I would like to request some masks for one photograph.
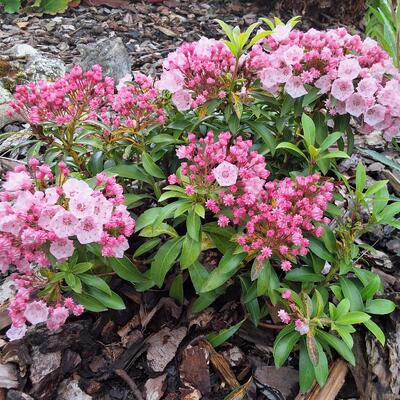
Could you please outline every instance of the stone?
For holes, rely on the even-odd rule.
[[[31,81],[37,81],[42,80],[49,81],[53,81],[65,75],[66,71],[66,67],[63,61],[59,59],[55,58],[51,58],[51,59],[39,54],[37,54],[30,59],[26,66],[25,73]]]
[[[14,390],[12,389],[7,392],[7,395],[6,400],[34,400],[32,397],[27,394],[20,391]]]
[[[81,59],[76,59],[75,62],[80,64],[84,70],[88,70],[94,65],[98,64],[102,66],[103,75],[112,77],[117,82],[127,75],[131,74],[131,63],[127,48],[125,46],[121,38],[117,37],[116,38],[104,39],[97,42],[86,45],[78,45],[77,48],[81,55]]]
[[[365,137],[365,141],[368,147],[373,149],[376,150],[382,150],[384,147],[386,143],[382,136],[382,132],[380,131],[374,131],[364,136]]]
[[[66,380],[62,381],[59,387],[57,395],[57,400],[90,400],[93,398],[81,390],[80,388],[77,381],[72,379],[70,380]]]
[[[6,301],[13,297],[16,291],[15,284],[11,278],[7,277],[3,282],[1,285],[0,290],[0,305],[4,305]]]
[[[16,365],[9,363],[5,364],[0,364],[0,388],[4,388],[8,389],[13,388],[17,388],[18,386],[18,379]]]
[[[39,54],[38,50],[27,44],[16,44],[9,50],[8,54],[17,58],[21,58],[25,57],[30,58],[35,56]]]

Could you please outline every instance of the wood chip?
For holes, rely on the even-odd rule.
[[[173,31],[168,28],[167,28],[160,26],[156,26],[156,30],[157,29],[161,32],[167,36],[172,37],[174,37],[178,35]]]
[[[148,379],[144,386],[145,390],[146,400],[160,400],[162,397],[166,389],[166,380],[167,374],[163,374],[155,378]]]
[[[187,329],[183,327],[171,331],[168,327],[162,329],[154,335],[148,339],[149,347],[147,354],[147,360],[150,368],[155,372],[163,372],[167,365],[173,359],[180,344],[186,335]]]

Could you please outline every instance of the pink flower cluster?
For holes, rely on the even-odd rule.
[[[140,73],[134,74],[134,81],[130,82],[131,77],[128,77],[118,85],[118,92],[113,99],[112,107],[115,113],[110,119],[107,115],[103,113],[103,118],[107,123],[111,123],[116,128],[123,127],[132,128],[137,132],[151,125],[158,123],[163,124],[166,120],[166,113],[162,106],[162,99],[159,92],[154,86],[154,79]]]
[[[110,178],[102,174],[97,175],[97,185],[93,191],[85,181],[67,177],[68,171],[63,163],[60,165],[62,185],[53,185],[53,175],[48,166],[40,164],[34,158],[30,162],[32,174],[22,165],[16,167],[15,171],[6,173],[6,180],[3,186],[4,192],[0,192],[0,271],[5,273],[12,264],[22,273],[29,273],[31,264],[45,266],[50,265],[49,254],[59,260],[64,260],[72,256],[75,248],[74,237],[80,244],[101,243],[103,255],[121,257],[128,246],[127,238],[133,233],[135,223],[122,203],[124,199],[122,187],[116,183],[115,178]],[[104,184],[104,189],[99,188]]]
[[[179,146],[176,153],[178,158],[188,160],[181,163],[181,174],[188,179],[183,181],[187,195],[206,192],[206,207],[214,213],[219,214],[222,206],[237,209],[246,209],[254,205],[263,189],[264,184],[270,173],[265,167],[265,158],[255,151],[251,151],[252,141],[246,140],[239,136],[232,145],[230,143],[232,136],[230,132],[220,132],[217,141],[214,134],[211,130],[205,137],[198,140],[194,134],[189,134],[190,144]],[[226,215],[220,215],[218,222],[220,226],[226,226],[231,222]],[[176,175],[171,175],[168,182],[172,184],[180,182]]]
[[[348,114],[359,119],[364,125],[363,131],[368,132],[375,129],[384,131],[387,139],[397,135],[400,129],[400,75],[387,55],[374,40],[368,38],[363,41],[358,35],[352,36],[344,28],[322,31],[312,29],[304,33],[298,30],[290,31],[289,27],[283,29],[281,25],[279,30],[254,46],[244,61],[245,68],[258,76],[264,89],[275,95],[282,90],[295,99],[308,93],[304,84],[311,85],[319,89],[319,93],[327,96],[326,105],[331,115]]]
[[[59,125],[67,124],[74,120],[76,121],[91,120],[97,119],[97,115],[106,108],[108,103],[113,100],[114,90],[114,83],[112,78],[108,77],[103,79],[100,65],[95,65],[88,72],[83,72],[80,66],[73,67],[71,71],[62,78],[57,80],[53,83],[47,83],[41,80],[37,85],[32,82],[27,85],[16,86],[15,101],[9,102],[14,111],[22,115],[26,121],[33,125],[37,125],[46,122],[53,122]]]
[[[243,246],[244,251],[258,254],[257,259],[260,263],[275,256],[280,261],[282,270],[289,271],[296,256],[305,256],[308,251],[309,241],[304,236],[308,231],[311,235],[322,236],[324,227],[316,226],[316,223],[328,224],[330,220],[323,215],[332,197],[333,184],[330,182],[320,183],[321,178],[319,174],[309,176],[298,176],[294,181],[289,178],[278,181],[270,181],[265,184],[261,201],[256,203],[252,208],[251,212],[247,213],[249,217],[244,234],[237,238],[237,242]]]
[[[235,64],[235,59],[233,55],[226,45],[221,41],[202,37],[199,41],[190,43],[185,43],[174,52],[169,54],[163,64],[163,72],[157,86],[160,89],[167,90],[173,93],[172,101],[179,111],[185,111],[199,106],[211,99],[224,99],[231,84],[228,74],[233,72]]]
[[[11,340],[16,340],[22,338],[25,334],[28,328],[27,323],[34,325],[46,322],[48,329],[55,331],[63,325],[70,314],[77,316],[81,315],[84,311],[84,306],[74,303],[73,299],[69,297],[64,298],[61,303],[50,306],[43,300],[32,300],[34,289],[41,287],[42,282],[33,276],[26,275],[23,277],[17,276],[13,276],[15,284],[18,290],[16,296],[12,299],[8,310],[13,324],[7,332],[7,337]]]

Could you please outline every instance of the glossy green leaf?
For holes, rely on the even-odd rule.
[[[125,305],[121,297],[116,293],[112,291],[111,292],[110,294],[106,293],[105,292],[94,287],[90,287],[87,291],[89,295],[93,297],[106,307],[117,310],[121,310],[125,309]]]
[[[109,286],[104,280],[99,277],[95,275],[87,274],[82,274],[79,276],[82,282],[86,285],[94,287],[106,293],[106,294],[111,295],[111,290]]]
[[[275,341],[273,349],[273,353],[275,364],[277,368],[281,367],[287,359],[289,355],[293,348],[300,338],[300,335],[298,331],[293,331],[282,337],[279,341]]]
[[[161,242],[161,239],[157,238],[153,238],[155,239],[147,240],[146,240],[142,245],[137,248],[133,256],[133,258],[137,258],[146,253],[150,251],[155,247]]]
[[[182,268],[186,268],[193,264],[198,258],[201,252],[201,242],[196,240],[193,240],[190,236],[186,235],[182,245],[182,250],[180,259],[180,263]]]
[[[365,311],[372,314],[378,315],[382,315],[389,314],[394,311],[396,307],[395,303],[389,300],[385,299],[375,299],[368,301]]]
[[[323,331],[319,330],[317,332],[317,339],[319,339],[323,341],[333,348],[346,360],[352,365],[354,366],[355,364],[355,359],[354,355],[349,347],[340,339],[333,335]]]
[[[146,172],[150,174],[152,176],[158,178],[165,178],[165,175],[161,169],[154,161],[151,156],[147,152],[143,152],[142,155],[142,160],[143,166]]]
[[[207,339],[209,342],[213,347],[217,347],[223,344],[239,330],[244,321],[245,320],[243,320],[238,323],[234,325],[229,328],[223,329],[217,333],[212,333],[207,336]]]

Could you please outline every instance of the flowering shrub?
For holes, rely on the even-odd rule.
[[[102,174],[97,174],[94,190],[85,182],[69,176],[70,172],[62,161],[59,165],[60,172],[56,184],[54,175],[46,164],[40,165],[36,159],[30,159],[30,172],[22,165],[16,166],[15,171],[7,173],[0,199],[0,244],[1,248],[0,269],[3,274],[14,266],[17,272],[13,275],[18,291],[17,295],[10,305],[10,314],[13,324],[8,337],[15,338],[26,331],[25,321],[35,324],[47,321],[49,329],[56,329],[64,323],[70,311],[76,315],[83,313],[83,307],[74,303],[71,297],[62,298],[59,286],[38,297],[45,298],[51,302],[56,302],[55,306],[48,306],[44,300],[32,300],[37,289],[46,286],[49,282],[65,280],[68,286],[77,293],[81,293],[83,282],[88,284],[95,283],[109,289],[106,283],[92,275],[84,274],[93,267],[91,262],[76,263],[71,261],[76,253],[80,251],[88,244],[100,244],[102,256],[122,258],[129,246],[127,239],[133,233],[135,222],[122,204],[124,200],[122,188],[114,179]],[[49,269],[46,273],[38,272],[37,267]],[[72,271],[65,269],[69,265]]]
[[[253,24],[244,33],[219,21],[228,38],[226,42],[203,38],[197,42],[184,44],[166,58],[159,80],[139,74],[121,80],[115,94],[113,84],[97,66],[84,74],[77,66],[64,78],[51,84],[40,83],[18,88],[13,108],[31,123],[38,155],[51,163],[49,167],[31,158],[29,169],[21,166],[7,174],[0,200],[0,265],[3,273],[11,273],[19,292],[8,308],[14,324],[8,334],[11,339],[22,337],[29,325],[46,322],[50,329],[58,329],[70,314],[124,307],[123,300],[107,285],[114,274],[134,284],[138,292],[157,287],[166,289],[181,304],[188,298],[192,313],[205,309],[230,287],[240,289],[244,313],[256,325],[266,317],[281,325],[274,347],[275,364],[281,367],[292,351],[300,351],[300,390],[307,391],[315,381],[323,386],[328,376],[328,356],[335,352],[354,365],[352,332],[361,323],[384,345],[384,333],[370,316],[391,313],[395,306],[390,300],[373,297],[382,290],[381,279],[364,264],[359,237],[380,223],[398,228],[399,202],[392,202],[386,181],[378,181],[366,188],[366,172],[361,162],[357,168],[355,180],[337,179],[337,160],[351,155],[354,130],[381,129],[388,138],[398,133],[398,71],[393,68],[385,52],[370,40],[350,35],[344,29],[301,32],[293,29],[297,18],[284,25],[280,20],[266,21],[270,29],[254,32],[258,24]],[[334,204],[336,199],[347,200],[346,214]],[[135,240],[127,241],[136,229]]]

